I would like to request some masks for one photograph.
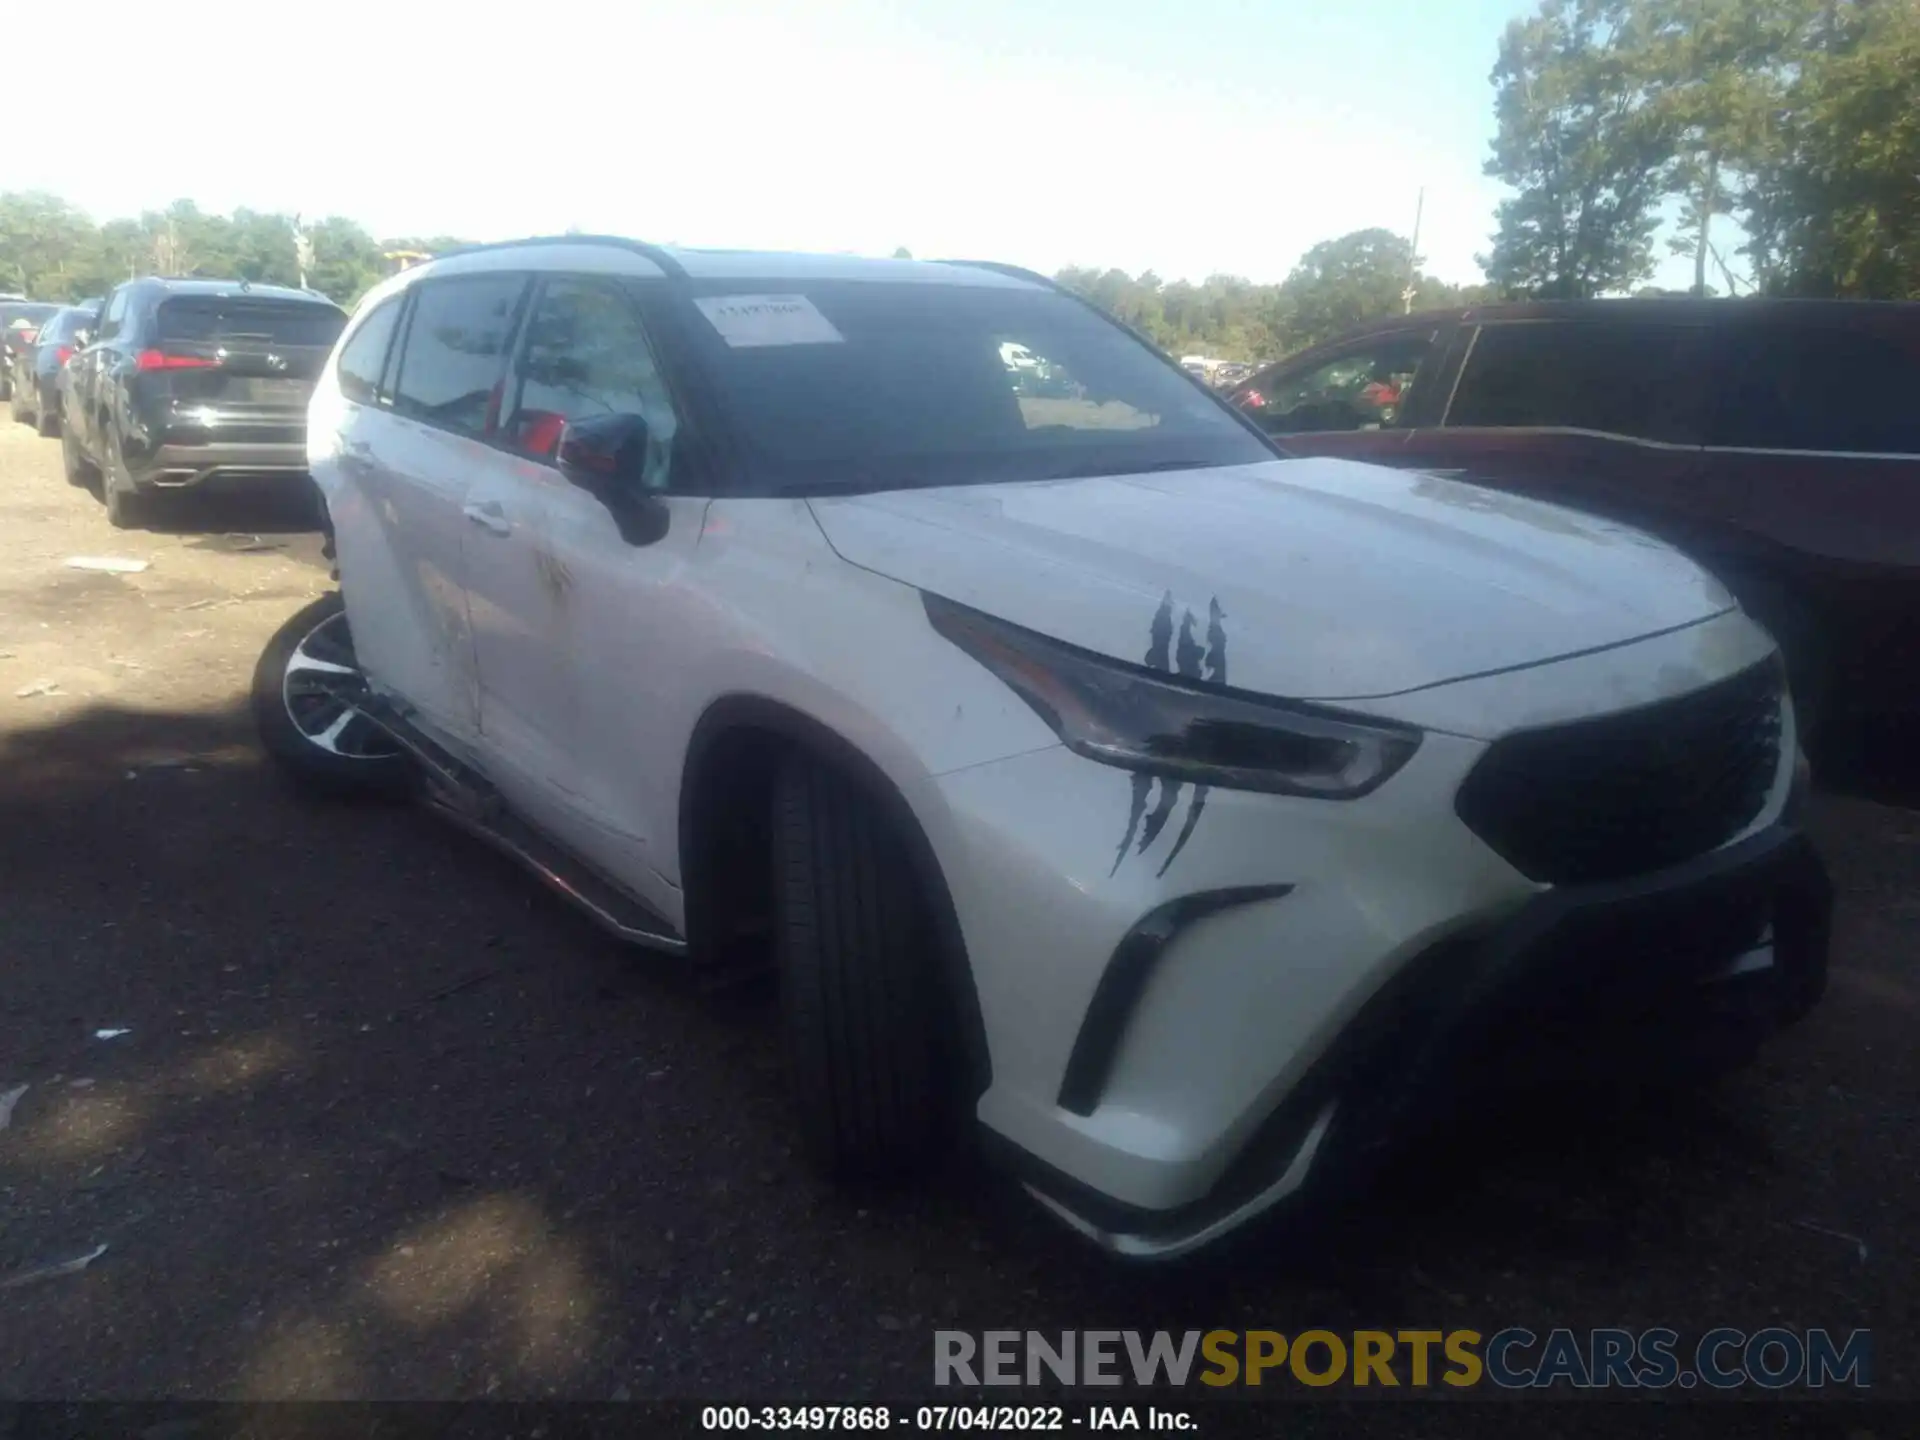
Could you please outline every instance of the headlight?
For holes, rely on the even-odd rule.
[[[1418,731],[1397,724],[1354,717],[1320,707],[1251,696],[1088,653],[932,595],[922,595],[933,628],[993,672],[1051,726],[1064,744],[1079,755],[1125,769],[1203,785],[1329,799],[1353,799],[1371,792],[1405,765],[1421,743]]]

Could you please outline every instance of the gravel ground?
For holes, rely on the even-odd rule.
[[[968,1165],[912,1195],[840,1195],[817,1181],[794,1152],[765,997],[701,993],[661,964],[618,950],[491,854],[410,810],[299,802],[263,764],[242,707],[253,659],[276,624],[327,584],[315,541],[289,509],[198,504],[162,533],[112,533],[93,498],[61,481],[57,444],[0,424],[0,1095],[26,1084],[0,1142],[0,1277],[108,1247],[86,1271],[0,1291],[0,1398],[788,1397],[819,1403],[926,1394],[934,1328],[1388,1328],[1787,1325],[1873,1328],[1876,1395],[1914,1397],[1920,990],[1920,814],[1862,799],[1821,796],[1815,814],[1840,886],[1835,982],[1826,1006],[1750,1071],[1674,1106],[1556,1123],[1489,1115],[1383,1185],[1303,1254],[1255,1243],[1227,1262],[1152,1273],[1108,1263]],[[76,554],[148,560],[134,575],[73,570]]]

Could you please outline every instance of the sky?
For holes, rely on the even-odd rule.
[[[454,235],[485,241],[578,228],[671,243],[1004,260],[1048,272],[1070,264],[1197,280],[1215,272],[1277,282],[1313,243],[1372,225],[1410,234],[1424,189],[1419,245],[1427,272],[1456,283],[1477,280],[1503,187],[1480,174],[1493,129],[1490,73],[1500,33],[1532,0],[1444,0],[1395,8],[1312,0],[625,0],[523,0],[509,7],[430,0],[329,0],[324,4],[101,0],[91,6],[85,65],[66,71],[69,102],[42,132],[48,144],[0,146],[0,189],[51,190],[104,221],[190,197],[203,208],[347,215],[379,235]],[[12,55],[73,55],[71,23],[56,6],[21,4],[5,28]],[[1663,264],[1659,284],[1690,283],[1688,263]]]

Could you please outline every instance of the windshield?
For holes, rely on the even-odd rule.
[[[1050,290],[963,284],[810,281],[696,289],[683,320],[733,433],[742,438],[756,487],[787,492],[1024,481],[1257,463],[1275,452],[1152,351],[1082,304]]]

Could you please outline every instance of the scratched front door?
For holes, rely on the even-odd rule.
[[[678,810],[660,797],[663,778],[647,741],[655,698],[672,679],[657,672],[662,636],[673,630],[685,563],[699,540],[701,501],[666,500],[673,513],[665,536],[645,546],[626,541],[602,500],[568,480],[557,466],[559,442],[567,423],[614,414],[641,415],[652,434],[647,482],[664,489],[677,424],[631,297],[609,278],[557,274],[544,277],[502,393],[498,449],[469,494],[468,597],[481,690],[481,726],[489,772],[516,810],[671,916],[675,911],[654,845],[673,842],[675,828],[658,817]]]

